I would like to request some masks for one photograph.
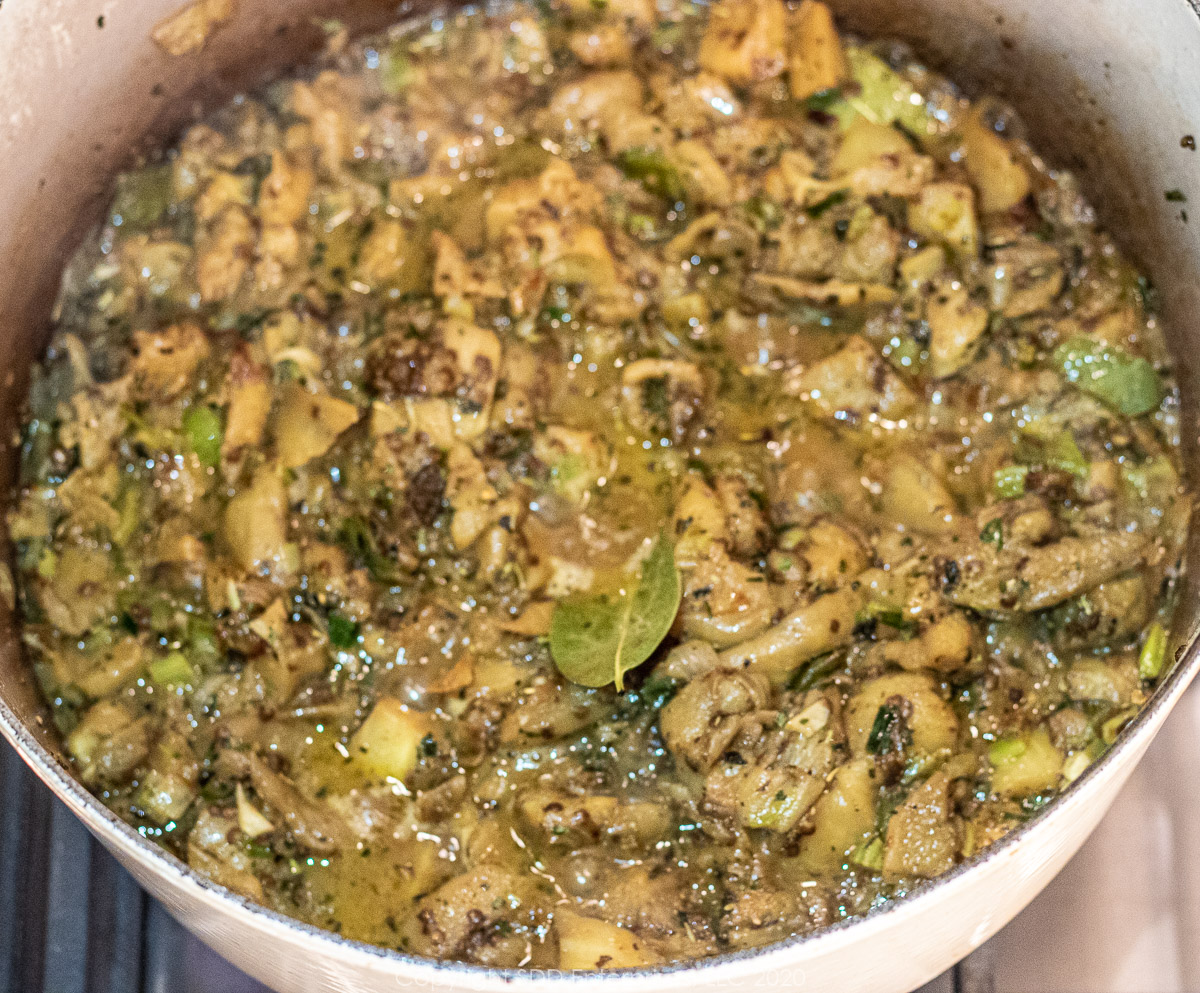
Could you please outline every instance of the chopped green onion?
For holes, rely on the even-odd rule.
[[[144,230],[155,225],[166,211],[172,199],[172,166],[165,164],[123,174],[118,178],[117,191],[110,212],[110,221],[124,231],[135,231]]]
[[[1136,715],[1138,707],[1134,706],[1125,709],[1104,721],[1101,727],[1101,740],[1107,745],[1113,744],[1120,732]]]
[[[1162,671],[1166,654],[1167,640],[1166,630],[1157,621],[1148,628],[1146,638],[1139,653],[1138,666],[1139,676],[1144,680],[1153,680],[1158,678]]]
[[[677,680],[667,677],[650,677],[637,693],[643,703],[652,709],[659,710],[676,694],[680,684]]]
[[[788,688],[794,692],[802,692],[812,688],[823,681],[844,665],[845,661],[844,654],[836,651],[831,651],[815,658],[792,674],[788,683]]]
[[[807,111],[828,111],[844,97],[840,88],[834,87],[818,91],[805,98],[802,103]]]
[[[856,620],[860,622],[874,620],[903,633],[912,634],[916,629],[916,622],[906,615],[902,608],[882,600],[870,601],[860,613]]]
[[[896,725],[900,724],[902,717],[898,708],[889,704],[883,704],[878,709],[867,739],[866,747],[868,752],[873,755],[883,755],[892,753],[895,742],[893,732]]]

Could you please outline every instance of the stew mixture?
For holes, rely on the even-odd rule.
[[[611,968],[688,959],[770,942],[869,911],[969,858],[1031,817],[1103,753],[1161,676],[1190,503],[1180,485],[1176,396],[1149,285],[1123,260],[1068,174],[1050,169],[1027,147],[1012,113],[990,98],[971,102],[897,46],[841,38],[823,4],[754,0],[548,0],[548,5],[464,9],[352,44],[336,23],[319,64],[191,126],[175,149],[120,178],[107,221],[68,267],[51,350],[30,391],[19,502],[12,516],[26,644],[80,777],[116,812],[214,880],[272,908],[345,935],[423,955],[506,967]]]

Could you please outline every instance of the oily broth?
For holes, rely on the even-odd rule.
[[[1065,174],[1043,168],[1001,106],[968,101],[901,51],[837,36],[821,5],[729,0],[714,8],[612,1],[462,10],[350,44],[338,34],[317,67],[213,114],[159,161],[121,177],[106,225],[82,247],[64,279],[54,340],[29,396],[19,506],[10,519],[29,654],[81,778],[115,811],[220,883],[298,918],[380,945],[494,966],[605,968],[686,959],[767,943],[867,911],[970,857],[1038,811],[1108,747],[1159,678],[1189,507],[1179,476],[1176,396],[1149,285],[1123,260]],[[550,647],[555,604],[631,590],[657,542],[670,542],[682,593],[672,631],[618,689],[577,686],[560,676]]]

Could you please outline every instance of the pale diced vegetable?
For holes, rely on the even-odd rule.
[[[848,68],[841,41],[828,6],[818,0],[803,0],[794,18],[789,49],[788,74],[789,90],[794,99],[802,100],[817,94],[835,89],[847,78]]]
[[[639,967],[656,963],[659,959],[645,940],[622,928],[604,921],[559,910],[555,917],[555,926],[559,942],[559,967],[566,970],[597,970]]]
[[[250,485],[231,499],[224,512],[224,535],[236,560],[246,570],[278,564],[283,555],[286,532],[287,501],[279,470],[271,465],[265,465],[255,473]]]
[[[939,240],[959,256],[969,258],[977,256],[979,249],[979,233],[974,194],[970,187],[952,182],[939,182],[926,185],[909,211],[909,222],[914,231],[923,236]]]
[[[359,411],[353,403],[327,394],[312,392],[297,384],[291,384],[284,392],[275,416],[274,432],[277,455],[283,468],[296,468],[326,453],[334,443],[339,435],[359,419]]]
[[[391,697],[383,697],[377,701],[370,714],[351,739],[348,749],[356,765],[369,775],[403,781],[416,765],[425,740],[431,741],[432,725],[429,716],[413,710],[399,700]]]
[[[749,85],[782,73],[785,63],[786,29],[785,9],[780,0],[723,0],[714,6],[699,52],[699,63],[706,70],[739,85]]]
[[[1044,729],[1038,729],[1027,735],[999,739],[990,746],[988,755],[992,768],[992,788],[1000,795],[1022,797],[1057,787],[1063,766],[1063,756],[1053,744]]]
[[[967,116],[960,125],[964,154],[964,164],[979,195],[980,210],[985,213],[994,213],[1012,209],[1028,196],[1032,188],[1029,173],[1017,154],[1011,142],[1003,138],[988,126],[977,112]]]

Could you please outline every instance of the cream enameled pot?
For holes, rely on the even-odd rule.
[[[972,862],[866,918],[775,946],[673,967],[600,974],[512,973],[420,960],[348,941],[280,916],[215,886],[120,822],[72,778],[49,731],[7,611],[0,605],[0,732],[85,824],[186,926],[245,971],[281,991],[381,991],[415,987],[452,991],[534,990],[627,993],[690,989],[741,991],[764,988],[862,993],[901,993],[929,980],[997,931],[1041,890],[1088,837],[1200,665],[1193,636],[1200,613],[1200,576],[1191,575],[1174,632],[1178,663],[1116,746],[1043,813]],[[82,233],[95,222],[113,174],[140,148],[170,140],[194,113],[305,59],[322,40],[314,20],[336,16],[356,30],[419,12],[421,0],[398,7],[384,0],[234,0],[232,16],[199,52],[172,58],[151,43],[150,30],[180,5],[178,0],[2,0],[0,21],[0,439],[13,437],[30,362],[43,346],[59,273]],[[850,29],[908,40],[922,57],[957,80],[998,93],[1015,104],[1050,163],[1075,170],[1105,222],[1159,288],[1185,401],[1182,427],[1192,486],[1200,479],[1196,405],[1200,388],[1200,153],[1188,136],[1200,134],[1200,8],[1187,0],[837,0],[834,5]],[[7,443],[0,453],[0,490],[10,489],[16,460]],[[1191,226],[1183,203],[1163,195],[1178,188],[1198,207]],[[1189,546],[1195,574],[1200,536],[1194,531]]]

